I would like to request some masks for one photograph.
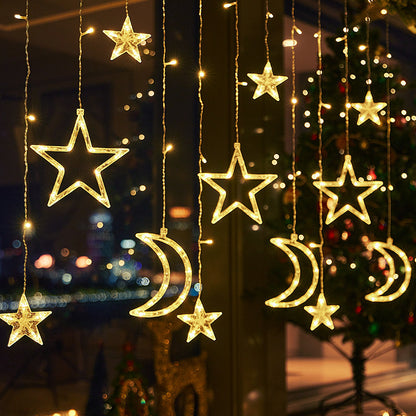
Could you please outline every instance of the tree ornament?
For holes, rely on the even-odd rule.
[[[78,188],[82,188],[92,196],[99,202],[108,208],[110,204],[106,189],[101,174],[102,171],[126,154],[130,150],[123,148],[103,148],[93,147],[91,141],[84,117],[84,109],[78,107],[77,112],[77,118],[69,142],[67,146],[31,145],[31,149],[33,150],[55,167],[59,171],[48,202],[48,206],[51,206]],[[65,168],[58,161],[48,154],[48,152],[57,152],[68,153],[72,151],[78,136],[80,129],[84,140],[86,148],[89,153],[98,154],[111,154],[112,156],[93,170],[99,189],[99,193],[80,179],[76,181],[64,190],[60,192],[60,188],[65,174]]]
[[[331,329],[334,329],[334,325],[331,316],[334,313],[339,309],[340,305],[327,305],[327,303],[324,295],[321,291],[318,298],[317,305],[315,306],[305,306],[304,309],[313,316],[313,319],[310,327],[311,331],[312,331],[322,324],[326,326]]]
[[[265,305],[276,308],[287,308],[299,306],[312,296],[317,286],[319,279],[319,268],[314,255],[308,247],[297,241],[297,235],[292,234],[291,239],[277,238],[272,238],[270,241],[279,248],[286,254],[287,254],[294,267],[294,275],[290,287],[281,294],[266,301]],[[301,270],[298,258],[288,246],[293,246],[302,252],[310,261],[312,268],[312,282],[309,288],[304,295],[301,296],[297,299],[291,301],[283,302],[286,299],[292,294],[299,285],[301,274]]]
[[[368,90],[365,97],[365,101],[362,103],[351,103],[351,106],[356,110],[360,112],[357,122],[358,126],[362,124],[367,120],[370,120],[377,125],[381,125],[381,122],[378,113],[380,111],[387,106],[387,103],[381,102],[374,103],[372,95],[370,90]]]
[[[127,53],[140,63],[143,62],[142,61],[138,47],[138,45],[147,40],[152,35],[145,33],[134,33],[129,16],[126,12],[126,17],[123,24],[121,31],[107,30],[103,30],[103,33],[116,43],[110,59],[113,60],[125,53]]]
[[[199,297],[196,302],[193,314],[186,314],[178,315],[177,317],[184,322],[190,326],[189,332],[188,333],[187,342],[191,341],[200,333],[215,341],[216,339],[215,335],[212,329],[211,324],[222,315],[222,312],[218,312],[206,313]]]
[[[325,221],[326,225],[331,223],[345,213],[350,212],[356,216],[362,221],[370,225],[371,221],[365,205],[364,199],[380,187],[382,186],[383,182],[381,181],[361,181],[357,180],[351,160],[351,156],[348,153],[345,158],[340,177],[334,181],[314,181],[313,185],[326,194],[330,199],[328,202],[328,206],[329,210]],[[359,188],[368,188],[356,197],[361,211],[358,210],[349,204],[346,204],[336,211],[339,199],[338,195],[327,188],[343,188],[348,171],[352,185]]]
[[[144,304],[130,311],[130,315],[141,318],[148,318],[164,316],[176,309],[185,301],[191,288],[192,282],[192,268],[188,257],[182,247],[173,240],[167,237],[167,228],[161,228],[160,235],[149,233],[137,233],[136,237],[149,246],[155,253],[161,262],[163,269],[163,280],[158,292]],[[170,306],[154,311],[148,311],[148,309],[155,305],[164,295],[169,286],[171,273],[168,259],[163,251],[154,241],[159,241],[173,248],[180,257],[183,263],[185,272],[185,280],[183,289],[180,295]]]
[[[32,312],[24,292],[19,302],[17,312],[13,313],[4,313],[0,314],[0,319],[2,320],[12,327],[12,331],[9,338],[8,347],[9,347],[19,340],[25,335],[42,346],[43,342],[37,326],[47,317],[53,312],[50,311]]]
[[[264,94],[268,94],[277,101],[281,101],[277,90],[277,86],[281,84],[289,78],[285,76],[274,75],[270,61],[267,61],[262,74],[252,73],[247,73],[248,77],[254,81],[258,85],[253,95],[253,99],[256,99]]]
[[[240,143],[235,142],[234,145],[234,151],[227,173],[199,173],[199,177],[205,181],[219,193],[219,198],[211,221],[213,225],[235,209],[239,208],[247,215],[261,225],[262,221],[255,194],[265,187],[278,177],[276,174],[248,174],[245,162],[240,149]],[[224,179],[229,180],[233,178],[235,169],[237,162],[240,168],[241,173],[245,181],[254,180],[262,180],[262,182],[253,188],[248,193],[249,198],[252,210],[247,207],[240,201],[235,201],[224,209],[223,208],[227,194],[225,189],[215,182],[215,179]]]

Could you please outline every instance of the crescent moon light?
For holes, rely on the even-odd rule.
[[[406,254],[398,247],[393,244],[393,240],[389,238],[386,243],[382,242],[371,242],[368,244],[368,248],[378,251],[386,260],[389,267],[389,275],[385,284],[378,289],[376,291],[365,296],[365,299],[374,302],[390,302],[401,296],[407,289],[409,285],[411,277],[411,266]],[[397,254],[402,261],[405,268],[405,273],[403,282],[397,291],[387,296],[383,296],[390,288],[395,280],[395,275],[396,277],[394,262],[390,254],[385,250],[389,250]]]
[[[186,253],[180,245],[173,240],[167,237],[167,229],[162,227],[160,234],[144,233],[137,233],[136,237],[149,246],[155,253],[161,262],[163,269],[163,278],[161,286],[156,294],[144,304],[130,311],[129,314],[136,317],[147,318],[160,317],[168,314],[179,307],[185,300],[191,288],[192,280],[192,270],[190,261]],[[174,249],[181,259],[183,263],[185,272],[185,281],[183,290],[177,299],[169,306],[162,309],[149,311],[147,310],[155,305],[164,295],[168,288],[170,281],[170,268],[169,263],[165,254],[155,242],[156,241],[162,242]]]
[[[298,241],[296,235],[292,235],[291,239],[277,238],[272,238],[270,241],[284,252],[288,256],[292,263],[294,268],[294,276],[289,288],[279,295],[266,301],[264,303],[268,306],[276,308],[286,308],[295,307],[301,304],[310,298],[315,291],[319,280],[319,268],[315,256],[309,248]],[[295,300],[283,302],[286,298],[290,296],[298,286],[300,281],[301,271],[298,258],[288,246],[292,246],[296,248],[306,255],[310,262],[312,267],[312,281],[311,285],[304,295]]]

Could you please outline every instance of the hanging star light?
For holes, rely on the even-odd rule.
[[[101,174],[102,171],[126,154],[130,150],[125,148],[103,148],[93,147],[91,141],[84,117],[84,110],[80,107],[77,111],[77,118],[68,145],[64,146],[31,145],[31,148],[50,163],[59,171],[48,202],[48,206],[51,206],[78,188],[82,188],[102,204],[108,208],[110,204],[106,189]],[[59,152],[68,153],[72,151],[78,136],[80,129],[84,139],[87,151],[94,154],[112,154],[112,156],[96,168],[93,172],[99,188],[99,193],[81,180],[76,181],[64,190],[60,192],[60,188],[65,174],[65,169],[58,161],[48,154],[48,152]]]
[[[363,123],[367,120],[370,120],[376,124],[381,126],[381,122],[378,113],[382,109],[387,106],[387,103],[381,102],[374,103],[372,95],[370,90],[368,90],[365,97],[365,101],[362,103],[351,103],[351,106],[356,110],[360,112],[357,122],[357,125],[361,125]]]
[[[262,220],[255,195],[258,192],[277,178],[277,174],[248,174],[245,162],[240,149],[240,143],[234,143],[234,152],[227,173],[199,173],[200,178],[202,179],[215,189],[219,194],[219,199],[211,221],[213,225],[235,209],[238,208],[255,221],[261,225]],[[235,201],[224,210],[223,207],[227,194],[226,190],[216,183],[214,179],[225,179],[229,180],[233,177],[237,161],[240,167],[242,175],[245,181],[252,180],[261,180],[263,181],[248,192],[249,199],[251,203],[252,209],[247,208],[244,204],[239,201]]]
[[[380,187],[382,186],[383,182],[381,181],[361,181],[357,180],[353,167],[350,155],[346,155],[340,177],[335,181],[314,181],[313,185],[329,196],[328,206],[329,210],[325,223],[329,224],[345,213],[350,212],[356,216],[365,223],[370,224],[371,222],[368,212],[365,205],[364,199]],[[349,174],[351,182],[354,187],[363,187],[367,189],[356,197],[361,211],[358,210],[349,204],[346,204],[336,212],[339,198],[337,194],[336,194],[327,188],[339,188],[343,187],[346,179],[347,171]]]
[[[104,34],[116,43],[110,59],[113,60],[125,53],[127,53],[140,63],[143,62],[142,61],[138,47],[140,43],[145,41],[152,36],[146,33],[135,33],[133,30],[130,19],[128,14],[126,14],[126,17],[122,27],[121,31],[103,30]]]
[[[253,80],[257,85],[257,87],[253,95],[253,99],[256,99],[266,93],[267,93],[278,102],[280,98],[276,87],[281,84],[289,78],[285,76],[274,75],[270,61],[267,61],[262,74],[250,73],[247,74],[249,78]]]
[[[43,346],[43,342],[41,336],[37,327],[42,321],[52,313],[51,311],[33,312],[31,310],[25,294],[23,293],[20,300],[17,311],[16,313],[4,313],[0,314],[0,319],[2,320],[12,327],[12,331],[9,339],[8,346],[9,347],[26,335],[34,341]]]
[[[211,324],[222,315],[222,312],[218,312],[206,313],[204,309],[203,305],[199,297],[196,302],[193,314],[184,314],[176,316],[182,321],[190,326],[189,332],[188,333],[187,342],[191,341],[200,333],[215,341],[216,339],[215,335],[212,329]]]
[[[311,331],[312,331],[322,324],[326,326],[331,329],[334,329],[334,325],[331,316],[334,313],[339,309],[340,305],[328,305],[325,298],[324,293],[320,293],[318,299],[316,306],[305,306],[304,309],[313,316],[313,319],[310,327]]]

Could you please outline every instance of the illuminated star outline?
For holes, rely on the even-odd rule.
[[[128,14],[127,14],[121,30],[122,31],[107,30],[103,30],[103,33],[116,43],[110,59],[113,60],[125,53],[127,53],[140,63],[142,62],[141,56],[138,47],[140,43],[145,41],[152,36],[146,33],[135,33],[133,30],[130,19]]]
[[[120,158],[127,153],[130,149],[122,148],[105,148],[93,147],[91,141],[84,117],[84,110],[80,107],[77,111],[77,118],[68,145],[64,146],[31,145],[31,149],[33,150],[45,159],[57,169],[58,173],[47,205],[51,206],[78,188],[82,188],[102,204],[108,208],[110,207],[109,199],[102,177],[101,172]],[[79,129],[81,130],[85,143],[87,151],[96,154],[112,154],[112,156],[96,168],[93,172],[99,188],[100,194],[81,180],[76,181],[64,190],[59,192],[65,173],[65,168],[55,159],[46,152],[57,152],[68,153],[72,151],[78,136]]]
[[[332,199],[332,203],[328,204],[329,211],[325,223],[329,224],[345,213],[350,212],[356,216],[365,223],[370,224],[371,222],[364,200],[368,196],[384,184],[382,181],[361,181],[357,180],[352,163],[350,155],[346,155],[340,177],[335,181],[314,181],[313,185],[319,189]],[[361,212],[349,204],[346,204],[336,212],[339,199],[338,195],[327,188],[331,187],[338,188],[344,187],[345,180],[348,171],[352,183],[354,187],[364,187],[368,189],[356,196]]]
[[[325,298],[324,293],[320,293],[318,299],[316,306],[305,306],[304,308],[307,312],[313,316],[313,319],[310,328],[311,332],[312,331],[322,324],[326,326],[331,329],[334,329],[334,325],[331,316],[334,313],[339,309],[340,305],[328,305]]]
[[[216,339],[215,335],[211,326],[212,323],[222,315],[222,312],[216,312],[206,313],[204,309],[203,305],[199,297],[196,302],[193,314],[187,314],[177,315],[178,318],[190,326],[187,338],[187,342],[192,341],[197,335],[201,333],[211,339],[215,341]]]
[[[356,110],[360,112],[357,122],[358,126],[365,122],[366,120],[370,120],[376,124],[381,126],[381,122],[378,113],[382,109],[387,106],[387,103],[381,102],[374,103],[372,95],[370,90],[368,90],[365,97],[365,101],[362,103],[351,103],[351,106]]]
[[[255,221],[261,225],[262,220],[255,195],[258,192],[277,178],[277,174],[248,174],[245,162],[240,149],[240,143],[234,143],[234,152],[227,173],[198,173],[199,177],[206,182],[219,193],[219,198],[211,221],[213,225],[234,210],[238,208]],[[239,201],[235,201],[224,210],[223,207],[227,194],[226,190],[214,181],[216,179],[230,179],[233,177],[237,161],[240,167],[242,175],[245,180],[264,180],[248,192],[249,199],[252,206],[252,211]]]
[[[253,99],[256,99],[266,93],[267,93],[273,98],[277,101],[281,101],[277,90],[277,86],[281,84],[289,78],[286,76],[274,75],[270,61],[267,61],[262,74],[248,73],[247,76],[254,81],[258,85],[253,95]]]
[[[9,347],[26,335],[31,339],[41,345],[43,345],[43,342],[37,326],[47,317],[53,312],[49,311],[32,312],[26,297],[24,293],[23,293],[19,302],[17,312],[13,313],[4,313],[0,314],[0,319],[2,320],[12,327],[12,331],[9,338],[8,347]]]

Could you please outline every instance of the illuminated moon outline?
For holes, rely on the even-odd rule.
[[[406,254],[398,247],[393,244],[393,239],[388,239],[387,243],[376,241],[378,242],[370,242],[367,247],[371,250],[372,249],[378,251],[386,260],[389,267],[389,275],[385,284],[374,292],[366,295],[364,299],[374,302],[389,302],[394,300],[401,296],[408,288],[411,278],[411,266]],[[390,254],[385,249],[392,251],[400,257],[405,267],[405,274],[403,282],[398,290],[390,295],[382,296],[387,292],[394,282],[395,269],[394,262]]]
[[[264,302],[266,305],[275,308],[287,308],[299,306],[312,296],[317,286],[319,279],[319,268],[315,256],[309,248],[296,240],[296,239],[272,238],[270,242],[278,247],[288,256],[292,263],[294,268],[294,275],[290,287],[281,294]],[[281,302],[292,294],[299,285],[301,275],[301,271],[298,258],[297,257],[288,246],[292,246],[295,247],[305,254],[310,261],[312,266],[312,284],[304,295],[295,300],[286,302]]]
[[[130,311],[129,314],[136,317],[145,318],[150,318],[164,316],[176,309],[184,302],[188,295],[192,284],[192,270],[190,261],[186,253],[178,243],[166,236],[167,232],[163,232],[162,228],[161,234],[145,233],[137,233],[136,237],[151,248],[155,253],[161,262],[163,269],[163,278],[162,283],[156,295],[154,296],[142,305]],[[164,295],[169,287],[170,279],[170,267],[166,256],[162,249],[154,242],[156,241],[162,242],[174,249],[181,259],[184,265],[185,275],[185,281],[183,289],[178,298],[169,306],[162,309],[152,311],[148,311],[148,309],[155,305]]]

